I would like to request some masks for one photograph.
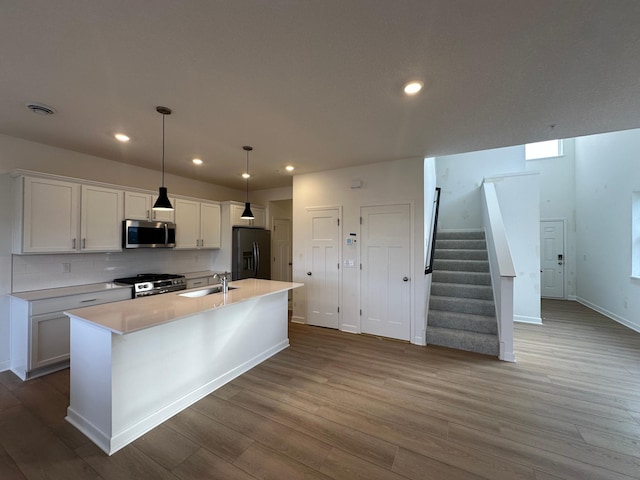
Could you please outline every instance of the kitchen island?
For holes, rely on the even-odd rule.
[[[229,293],[204,294],[206,289],[193,289],[66,311],[70,319],[71,367],[70,374],[70,401],[66,419],[110,455],[190,405],[288,346],[288,329],[287,292],[303,284],[252,279],[231,282]]]

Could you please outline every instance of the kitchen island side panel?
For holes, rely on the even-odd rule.
[[[203,312],[175,321],[123,335],[108,332],[112,337],[110,367],[111,389],[110,426],[102,432],[110,437],[107,443],[95,442],[95,435],[89,437],[108,454],[113,453],[190,405],[288,346],[287,313],[287,292],[283,291]],[[72,393],[70,410],[74,410],[74,401],[81,401]],[[97,418],[103,418],[104,412],[92,412]],[[79,383],[90,382],[90,378],[83,378]],[[78,377],[78,373],[72,370],[71,377]],[[91,355],[90,351],[84,350],[83,355]],[[82,376],[92,376],[87,370]],[[72,359],[77,360],[72,349]],[[83,395],[89,395],[83,388]]]

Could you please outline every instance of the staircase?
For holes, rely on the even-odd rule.
[[[427,331],[427,344],[442,346],[496,356],[499,356],[499,342],[497,334],[497,323],[484,232],[480,231],[455,232],[451,231],[439,231],[436,239]]]

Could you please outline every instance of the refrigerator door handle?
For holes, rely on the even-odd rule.
[[[257,278],[258,273],[259,269],[260,259],[260,251],[259,246],[257,242],[254,242],[254,253],[255,259],[254,266],[255,270],[254,273],[254,277]]]

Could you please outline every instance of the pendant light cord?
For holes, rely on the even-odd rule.
[[[248,193],[249,173],[249,150],[247,150],[246,153],[246,171],[247,175],[246,182],[246,202],[250,201],[249,200]]]
[[[164,180],[165,160],[165,118],[166,114],[163,113],[162,116],[162,187],[164,187]]]

